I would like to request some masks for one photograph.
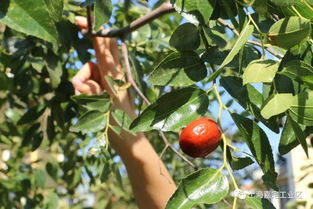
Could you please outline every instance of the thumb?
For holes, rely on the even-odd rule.
[[[81,29],[88,29],[88,27],[87,18],[86,18],[82,16],[76,16],[75,19],[75,24]]]

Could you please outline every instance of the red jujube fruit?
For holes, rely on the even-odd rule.
[[[193,121],[184,128],[180,135],[179,140],[179,144],[184,153],[190,156],[195,158],[200,157],[204,157],[211,153],[211,152],[215,150],[221,141],[221,132],[219,127],[216,122],[209,118],[202,117]]]

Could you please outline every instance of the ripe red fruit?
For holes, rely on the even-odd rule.
[[[221,132],[218,124],[214,121],[208,118],[203,117],[193,121],[184,128],[180,135],[179,140],[179,144],[184,153],[194,158],[199,157],[205,157],[210,153],[215,150],[221,141]]]

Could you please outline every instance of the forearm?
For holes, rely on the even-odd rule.
[[[136,201],[140,209],[163,209],[165,206],[167,201],[175,190],[176,186],[164,164],[152,146],[143,133],[139,133],[135,136],[124,130],[122,130],[121,135],[116,135],[113,131],[109,133],[111,138],[110,144],[121,158],[125,165],[133,190]],[[124,91],[119,91],[117,101],[115,107],[122,109],[133,119],[136,117],[129,98],[129,95],[125,89]]]
[[[135,136],[122,129],[121,135],[117,135],[114,131],[109,131],[110,144],[121,158],[125,165],[132,186],[136,201],[140,209],[162,209],[165,207],[166,203],[177,187],[164,164],[152,146],[143,133],[139,133]],[[114,107],[121,109],[133,119],[136,117],[133,107],[133,103],[126,89],[117,89],[115,90],[118,92],[114,100]]]
[[[165,206],[167,201],[175,190],[176,186],[167,170],[165,166],[149,142],[143,134],[138,134],[138,136],[133,136],[129,134],[127,139],[125,139],[125,132],[123,139],[118,139],[116,135],[114,138],[114,142],[111,143],[113,147],[120,156],[125,165],[132,186],[136,201],[140,209],[163,209]]]

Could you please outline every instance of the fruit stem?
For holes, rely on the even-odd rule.
[[[224,134],[222,134],[223,144],[223,161],[224,159],[223,167],[227,167],[226,168],[233,183],[235,190],[238,190],[238,186],[236,181],[229,166],[228,165],[226,153],[227,149],[227,144],[228,146],[227,140]],[[234,197],[233,207],[231,208],[236,209],[237,199],[237,197]]]
[[[227,147],[228,143],[224,133],[222,133],[223,147],[223,164],[219,170],[221,170],[224,168],[226,168],[233,183],[235,189],[237,190],[238,188],[237,182],[236,181],[229,166],[228,167],[227,156]],[[214,91],[219,104],[219,109],[217,122],[221,128],[220,120],[221,122],[222,112],[223,108],[225,108],[225,106],[222,101],[218,90],[216,84],[213,84]],[[233,208],[234,209],[236,209],[237,199],[237,197],[234,197]]]
[[[262,54],[261,59],[264,59],[265,55],[265,49],[264,45],[263,34],[256,23],[255,22],[248,10],[246,10],[246,12],[248,16],[249,19],[255,27],[258,32],[260,35],[261,46],[262,50]]]
[[[109,141],[108,138],[108,131],[110,127],[110,111],[111,113],[110,109],[109,111],[105,113],[106,118],[107,116],[106,121],[106,126],[104,131],[105,145],[105,149],[107,152],[108,148]]]
[[[298,17],[303,18],[304,18],[294,6],[291,6],[292,10],[296,13]]]
[[[220,120],[221,121],[223,106],[224,106],[221,99],[220,95],[217,89],[216,84],[213,84],[214,91],[217,98],[219,104],[219,108],[217,121],[221,128]]]

